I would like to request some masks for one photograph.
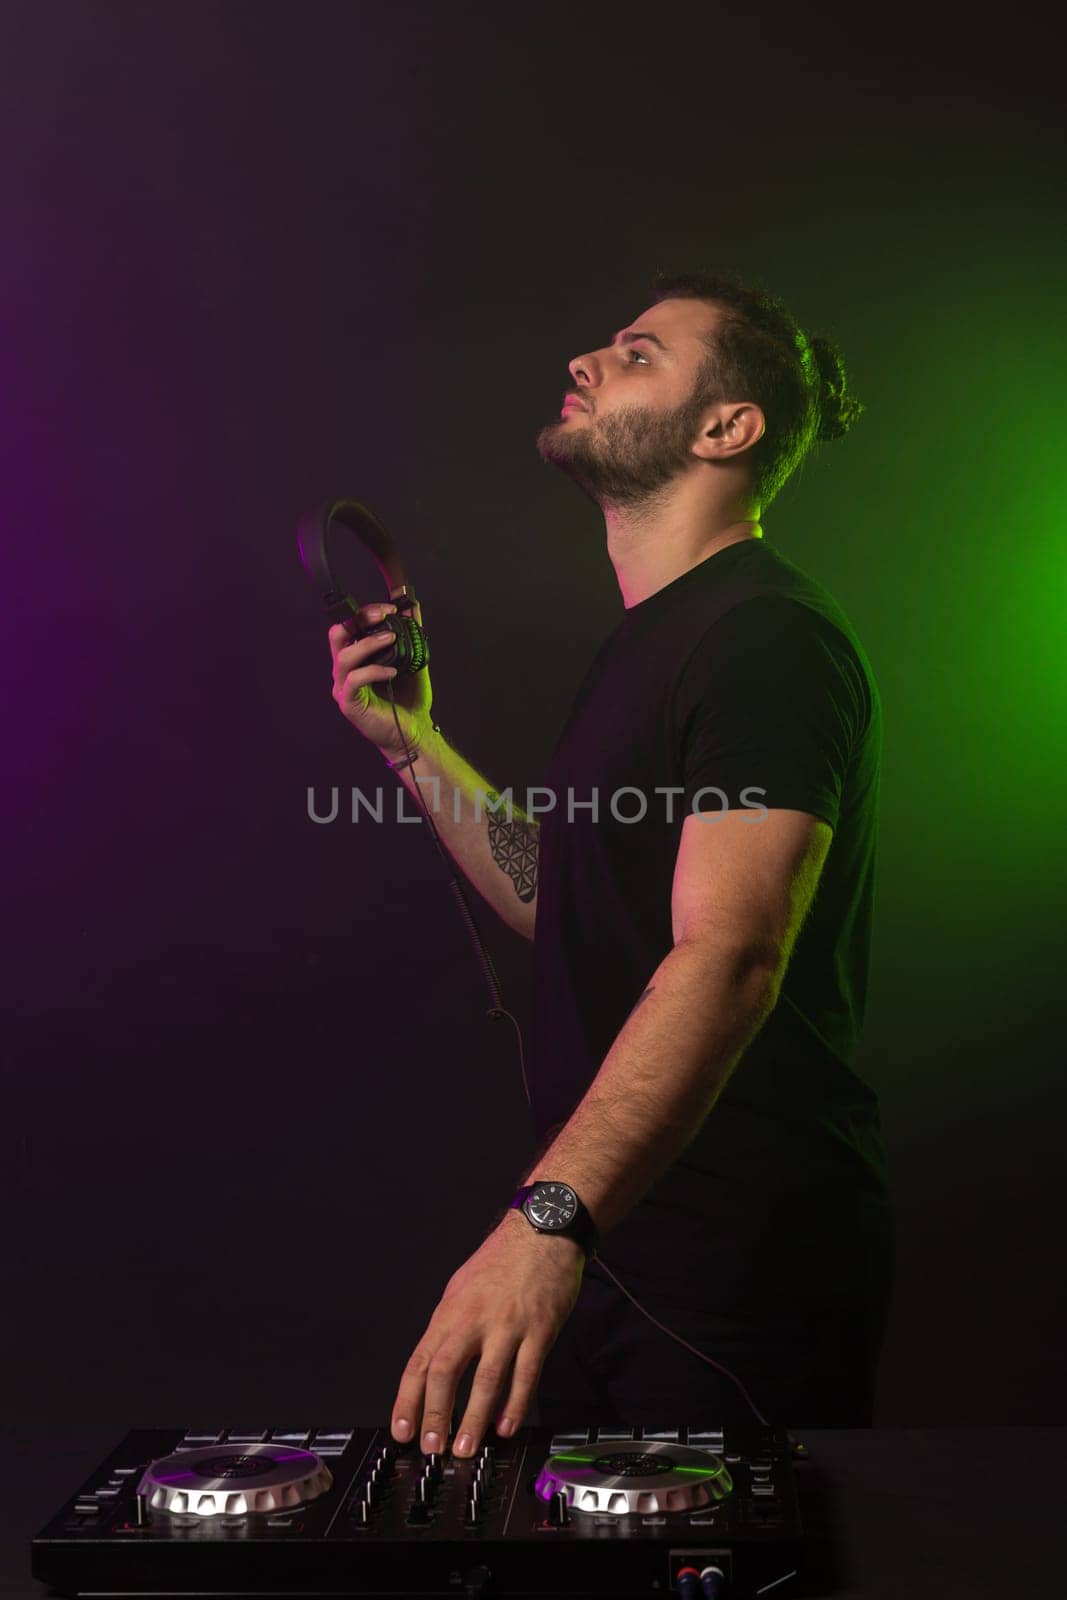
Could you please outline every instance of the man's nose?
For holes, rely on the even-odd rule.
[[[589,355],[582,355],[571,360],[568,364],[568,369],[574,382],[578,386],[590,387],[594,383],[595,359]]]

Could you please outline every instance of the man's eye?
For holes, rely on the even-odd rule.
[[[628,352],[628,358],[632,358],[635,357],[647,363],[648,359],[644,353],[632,347]]]

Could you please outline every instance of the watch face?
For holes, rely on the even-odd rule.
[[[524,1208],[533,1223],[540,1229],[553,1230],[566,1228],[575,1218],[577,1211],[577,1198],[573,1190],[565,1184],[548,1182],[536,1185],[524,1201]]]

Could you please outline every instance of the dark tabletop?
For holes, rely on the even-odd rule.
[[[1064,1465],[1067,1428],[963,1428],[793,1431],[811,1454],[798,1468],[807,1536],[807,1576],[802,1593],[837,1600],[1028,1600],[1067,1593],[1062,1545],[1067,1475]],[[5,1429],[3,1436],[5,1470],[0,1525],[3,1534],[0,1600],[45,1600],[46,1590],[29,1576],[29,1541],[128,1430],[119,1424],[107,1427],[81,1426]]]

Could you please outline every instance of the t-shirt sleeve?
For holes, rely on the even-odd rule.
[[[837,828],[847,768],[866,716],[863,674],[846,636],[812,607],[780,594],[745,599],[710,626],[689,658],[680,679],[676,703],[685,788],[684,813],[759,807],[806,811]]]

